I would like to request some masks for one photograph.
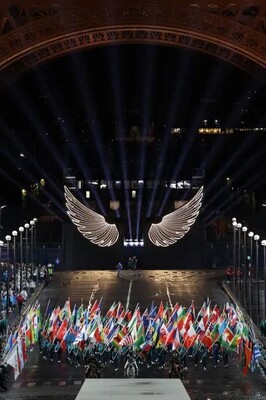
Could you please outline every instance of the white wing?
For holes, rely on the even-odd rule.
[[[97,213],[86,206],[76,199],[66,186],[64,187],[67,211],[67,212],[71,220],[77,227],[84,237],[89,240],[93,243],[101,247],[108,247],[113,245],[118,239],[119,233],[115,224],[108,224],[103,216]]]
[[[148,232],[149,238],[153,244],[157,246],[166,247],[175,243],[180,239],[188,232],[190,228],[194,223],[199,213],[200,208],[202,203],[203,191],[203,185],[193,198],[185,204],[173,212],[168,214],[164,216],[161,222],[157,224],[152,224]]]

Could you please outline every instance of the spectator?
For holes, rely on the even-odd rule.
[[[24,299],[24,301],[26,301],[28,297],[27,291],[26,288],[23,288],[20,294],[21,294],[21,295]]]
[[[33,294],[36,287],[36,284],[34,280],[32,278],[29,283],[30,294],[32,295]]]

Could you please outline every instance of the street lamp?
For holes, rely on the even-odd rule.
[[[33,243],[34,233],[34,229],[35,221],[33,220],[30,221],[31,229],[30,228],[31,236],[31,279],[33,276],[33,248],[34,244]]]
[[[6,304],[6,318],[8,317],[9,307],[9,243],[11,240],[11,236],[9,235],[8,234],[5,238],[7,242],[7,287]]]
[[[25,251],[26,257],[26,281],[28,277],[28,230],[30,227],[29,223],[27,223],[23,226],[25,227],[25,231],[26,245],[26,253]]]
[[[36,218],[33,218],[34,223],[35,221],[34,230],[34,254],[35,252],[34,257],[35,262],[37,265],[37,226],[38,218],[34,217]]]
[[[18,234],[18,232],[14,230],[13,232],[12,230],[13,242],[13,256],[14,272],[14,291],[16,291],[16,238]]]
[[[234,287],[236,287],[236,281],[237,283],[236,276],[236,235],[237,223],[236,218],[232,218],[233,234],[233,259],[234,277]]]
[[[24,231],[24,227],[20,226],[22,227],[19,227],[20,237],[20,293],[22,290],[22,286],[23,272],[22,267],[23,269],[23,236],[22,236]]]
[[[37,270],[37,285],[39,282],[39,272],[38,267],[37,250],[37,226],[38,218],[34,217],[36,218],[33,218],[34,223],[35,221],[34,230],[34,262],[36,266]]]
[[[244,263],[243,261],[244,275],[244,305],[246,305],[247,291],[247,277],[246,260],[247,259],[246,252],[246,235],[248,228],[245,226],[242,227],[243,235],[243,255]]]
[[[263,259],[264,275],[264,318],[266,321],[266,240],[262,240],[261,243],[261,244],[263,247]]]
[[[241,231],[242,225],[241,223],[237,223],[238,235],[238,267],[237,271],[239,274],[238,281],[239,291],[239,295],[241,301],[241,284],[242,286],[241,277]]]
[[[258,321],[258,320],[260,312],[260,305],[259,288],[259,274],[258,257],[258,252],[259,246],[258,242],[260,238],[260,236],[256,234],[255,236],[254,234],[254,238],[256,245],[256,274],[257,298],[257,323]]]
[[[2,248],[4,245],[4,243],[1,239],[0,241],[0,262],[1,264],[2,256]]]
[[[252,267],[253,261],[253,240],[254,232],[250,231],[248,234],[248,235],[250,239],[250,268],[249,272],[250,276],[250,287],[249,296],[250,312],[251,314],[251,310],[253,301],[253,275],[252,277],[253,271],[253,265]]]

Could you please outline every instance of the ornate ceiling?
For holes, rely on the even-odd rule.
[[[2,0],[0,4],[0,70],[10,72],[15,75],[46,61],[67,53],[91,47],[113,44],[126,43],[153,43],[170,46],[179,46],[207,53],[219,57],[265,80],[266,54],[266,0],[256,0],[252,3],[241,0],[235,0],[233,4],[226,1],[219,0],[214,2],[198,0],[194,3],[182,0],[140,1],[121,1],[115,0],[111,2],[95,0],[73,0],[71,5],[66,6],[63,0],[54,1],[48,0],[20,0],[18,4],[11,0]]]

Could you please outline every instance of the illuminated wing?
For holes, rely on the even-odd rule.
[[[166,247],[175,243],[180,239],[188,232],[190,228],[194,223],[199,213],[200,208],[202,203],[203,191],[203,187],[201,187],[193,198],[182,206],[173,212],[168,214],[163,217],[161,222],[157,224],[152,224],[148,232],[149,238],[153,244],[157,246]]]
[[[67,211],[67,212],[71,220],[77,227],[84,237],[93,243],[101,247],[108,247],[113,245],[118,239],[119,233],[115,224],[111,224],[107,223],[104,217],[89,208],[76,199],[66,186],[64,187]]]

